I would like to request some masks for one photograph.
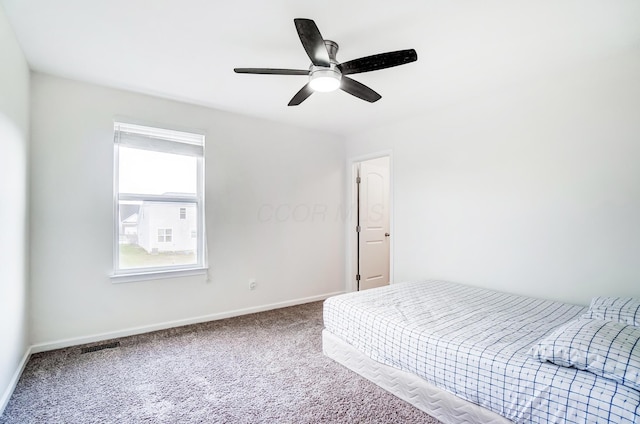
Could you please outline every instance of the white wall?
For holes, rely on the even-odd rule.
[[[28,221],[27,206],[27,168],[29,113],[29,69],[12,30],[6,18],[4,9],[0,7],[0,220],[2,227],[0,235],[0,415],[3,410],[16,382],[15,380],[28,345],[27,298],[27,225]]]
[[[347,158],[392,148],[394,163],[394,249],[395,281],[430,278],[438,278],[518,293],[587,304],[593,295],[640,295],[640,77],[640,53],[637,48],[571,69],[558,70],[555,74],[479,98],[471,98],[442,110],[436,110],[398,124],[350,137],[347,146]]]
[[[97,86],[36,73],[32,77],[32,144],[31,154],[32,184],[31,200],[32,212],[32,342],[50,347],[59,341],[223,313],[309,298],[342,291],[344,287],[344,268],[343,223],[335,215],[344,197],[344,141],[335,137],[205,108]],[[206,211],[210,272],[210,281],[200,276],[131,283],[114,284],[109,280],[112,264],[112,125],[116,115],[139,120],[143,124],[167,125],[177,129],[197,129],[206,131]],[[257,290],[249,291],[249,278],[257,279]]]

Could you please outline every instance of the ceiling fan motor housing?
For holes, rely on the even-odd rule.
[[[337,68],[338,63],[336,59],[338,48],[338,44],[330,40],[323,40],[330,59],[330,67],[311,65],[309,71],[309,84],[314,91],[321,92],[329,92],[338,89],[340,86],[342,76],[341,71]]]

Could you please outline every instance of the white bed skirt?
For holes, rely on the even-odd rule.
[[[463,423],[476,424],[506,424],[512,422],[491,411],[476,405],[438,388],[419,377],[408,372],[391,367],[373,360],[327,330],[323,330],[323,353],[327,356],[386,390],[446,424],[459,424]]]

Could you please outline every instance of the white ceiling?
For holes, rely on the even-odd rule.
[[[473,97],[573,68],[631,48],[640,55],[640,0],[439,0],[366,1],[362,0],[246,0],[242,1],[198,0],[0,0],[16,33],[31,68],[46,73],[179,100],[343,135],[425,113]],[[233,73],[233,67],[270,67],[306,69],[310,63],[297,36],[292,20],[298,17],[314,19],[324,37],[340,44],[339,62],[383,52],[412,48],[418,52],[418,62],[394,68],[351,76],[382,94],[382,99],[373,105],[341,92],[315,94],[298,107],[287,107],[288,100],[307,82],[305,76],[243,75]]]

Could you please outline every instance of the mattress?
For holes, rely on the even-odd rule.
[[[532,344],[557,327],[577,317],[586,311],[584,307],[539,299],[535,299],[439,281],[426,281],[400,284],[329,298],[324,305],[325,330],[374,361],[421,378],[431,385],[515,422],[562,423],[587,423],[602,422],[637,423],[640,409],[640,392],[591,373],[540,362],[532,358],[528,352]]]
[[[394,395],[420,409],[445,424],[511,424],[509,420],[495,413],[438,388],[420,377],[402,370],[394,368],[373,360],[354,348],[344,341],[326,330],[322,332],[323,354],[371,381]]]

